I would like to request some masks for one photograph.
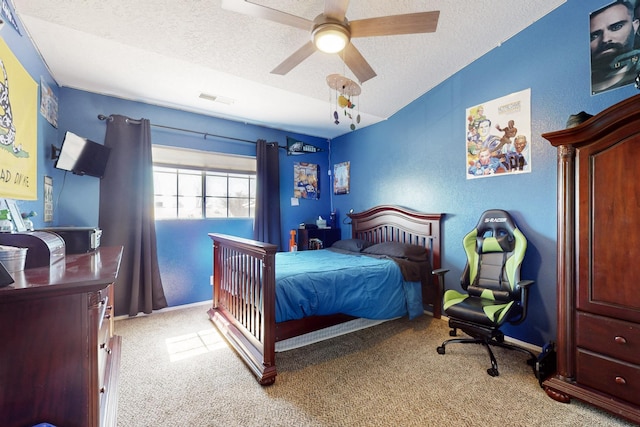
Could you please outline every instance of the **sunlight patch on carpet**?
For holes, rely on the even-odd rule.
[[[165,339],[166,343],[167,349],[171,362],[182,360],[223,348],[226,348],[226,343],[212,330],[205,330],[195,333],[190,333]]]

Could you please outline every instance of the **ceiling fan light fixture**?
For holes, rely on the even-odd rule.
[[[350,41],[350,35],[348,29],[341,25],[333,23],[325,23],[316,27],[312,33],[312,39],[316,47],[321,51],[327,53],[336,53],[342,51]]]

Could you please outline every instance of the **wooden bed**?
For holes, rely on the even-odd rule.
[[[213,304],[208,313],[211,320],[256,376],[259,383],[263,385],[273,384],[276,376],[275,343],[287,339],[356,319],[347,315],[316,316],[276,323],[275,305],[275,261],[276,245],[215,233],[209,233],[213,243]],[[358,213],[348,214],[351,219],[352,237],[376,243],[391,241],[421,245],[429,251],[432,269],[441,268],[441,224],[442,214],[429,214],[416,212],[395,206],[383,205]],[[423,303],[431,305],[434,318],[440,318],[442,286],[434,276],[428,289],[423,288]]]

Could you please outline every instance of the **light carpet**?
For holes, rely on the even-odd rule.
[[[275,384],[265,387],[259,385],[250,371],[218,333],[206,314],[207,306],[200,305],[115,321],[115,331],[123,340],[119,388],[118,427],[177,426],[463,426],[497,425],[520,426],[629,426],[634,425],[574,399],[570,405],[551,400],[540,387],[523,354],[501,348],[495,349],[501,375],[492,378],[485,371],[490,365],[486,350],[478,345],[450,345],[445,356],[436,353],[436,347],[449,337],[446,322],[426,316],[414,320],[400,319],[309,346],[276,354],[278,373]]]

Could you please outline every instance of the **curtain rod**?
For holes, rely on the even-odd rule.
[[[172,130],[189,133],[193,133],[203,135],[205,140],[206,140],[208,136],[227,139],[241,142],[245,142],[249,143],[256,144],[256,141],[254,141],[226,136],[213,134],[205,132],[186,129],[161,125],[150,123],[150,126],[160,128]],[[102,114],[98,114],[98,119],[103,121],[106,120],[112,120],[112,116],[106,116]],[[142,123],[138,120],[128,118],[127,120],[132,123],[137,124]],[[280,148],[286,149],[286,147],[277,146]]]

